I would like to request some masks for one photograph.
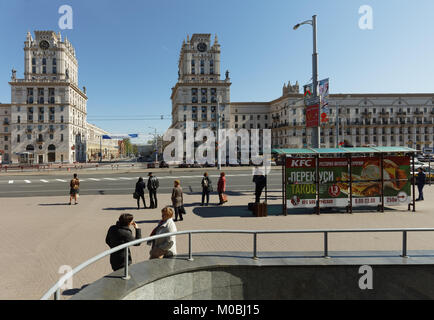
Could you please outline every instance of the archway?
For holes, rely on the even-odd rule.
[[[48,162],[55,162],[56,156],[55,158],[55,153],[56,147],[52,144],[48,146]]]

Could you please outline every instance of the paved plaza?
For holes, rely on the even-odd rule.
[[[88,259],[108,249],[105,240],[107,229],[116,222],[120,213],[132,213],[141,229],[143,236],[148,236],[160,218],[160,209],[143,209],[137,210],[135,200],[129,195],[84,195],[80,196],[78,205],[68,206],[69,196],[48,197],[1,198],[0,251],[1,258],[0,265],[0,299],[38,299],[60,278],[59,267],[66,265],[74,267]],[[268,217],[253,217],[246,207],[247,203],[254,200],[253,192],[229,192],[229,202],[223,206],[216,206],[218,198],[214,192],[211,197],[211,205],[207,207],[199,207],[200,194],[185,191],[184,197],[187,213],[183,222],[177,222],[177,230],[218,229],[269,230],[281,229],[372,228],[399,228],[434,227],[434,187],[425,186],[425,201],[416,203],[417,213],[407,211],[407,206],[393,207],[383,213],[374,211],[353,213],[295,214],[279,215],[280,193],[274,192],[269,194],[270,213]],[[363,251],[370,250],[400,250],[402,241],[399,233],[364,233],[360,234],[329,234],[329,250]],[[295,234],[291,235],[258,235],[259,257],[261,251],[321,251],[323,247],[322,234]],[[193,252],[238,251],[252,251],[252,235],[210,234],[208,235],[193,235]],[[78,273],[73,280],[73,290],[65,290],[63,298],[67,298],[78,289],[111,272],[108,256],[107,257]],[[434,232],[409,233],[408,246],[411,256],[411,250],[434,250]],[[147,260],[150,247],[144,244],[132,248],[133,262]],[[177,241],[178,253],[186,253],[188,249],[187,236],[178,236]],[[159,199],[159,207],[170,203],[170,194],[160,194]]]

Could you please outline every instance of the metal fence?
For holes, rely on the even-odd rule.
[[[193,262],[192,239],[192,234],[209,234],[213,233],[230,234],[249,234],[253,235],[253,242],[252,259],[259,259],[257,249],[257,234],[323,234],[323,258],[329,258],[329,245],[328,247],[329,234],[340,233],[402,233],[402,252],[400,256],[404,258],[408,258],[407,253],[407,237],[409,232],[421,232],[434,231],[434,228],[413,228],[401,229],[391,228],[389,229],[349,229],[303,230],[199,230],[181,231],[143,238],[129,242],[103,252],[96,256],[84,262],[60,278],[56,284],[45,293],[41,300],[48,300],[53,294],[55,300],[59,300],[61,293],[61,287],[72,277],[78,272],[106,256],[123,249],[125,250],[125,261],[124,274],[122,279],[126,280],[130,279],[129,273],[128,256],[128,248],[141,243],[171,236],[188,235],[188,260]]]

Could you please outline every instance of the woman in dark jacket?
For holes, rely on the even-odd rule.
[[[144,196],[144,190],[146,187],[146,185],[142,177],[140,177],[135,187],[135,192],[137,196],[137,209],[140,209],[140,197],[143,201],[143,204],[145,209],[147,208]]]
[[[206,206],[208,206],[209,202],[209,197],[210,193],[212,190],[212,185],[211,181],[208,176],[208,174],[209,173],[205,172],[201,183],[202,187],[202,200],[201,205],[203,206],[205,202],[205,196],[206,198]]]
[[[111,248],[136,240],[141,238],[141,230],[133,220],[133,215],[127,213],[121,215],[117,223],[109,228],[106,238],[106,244]],[[125,249],[122,249],[110,255],[110,263],[112,267],[113,271],[120,269],[125,267]],[[130,249],[128,247],[128,264],[130,265],[132,262]],[[131,231],[130,226],[133,226],[135,229],[136,237],[134,238]],[[139,246],[139,244],[135,246]]]
[[[178,221],[178,217],[179,215],[179,220],[183,221],[182,213],[183,215],[183,194],[182,189],[180,185],[180,181],[175,179],[174,183],[174,187],[172,190],[172,194],[171,198],[173,207],[175,211],[175,220],[173,221]]]

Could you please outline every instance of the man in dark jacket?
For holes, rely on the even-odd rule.
[[[157,208],[158,204],[157,203],[157,190],[159,186],[159,182],[157,177],[153,176],[152,172],[151,172],[147,175],[149,176],[147,185],[149,193],[150,201],[150,208]]]
[[[142,177],[139,177],[139,179],[135,187],[135,191],[137,198],[137,209],[140,209],[140,198],[143,200],[143,204],[145,209],[147,208],[144,196],[144,190],[146,187],[146,185]]]
[[[106,239],[106,244],[111,248],[136,240],[141,238],[141,230],[133,220],[133,215],[129,214],[122,214],[116,224],[110,227],[107,234]],[[125,267],[125,249],[122,249],[110,255],[110,263],[112,267],[113,271],[115,271]],[[128,264],[130,265],[132,262],[130,249],[128,247]],[[133,226],[135,229],[136,237],[134,238],[131,231],[130,226]],[[135,246],[139,246],[139,244]]]
[[[266,185],[266,178],[263,174],[262,171],[261,173],[257,167],[256,170],[254,177],[253,175],[253,181],[255,184],[255,202],[258,203],[260,202],[260,198],[263,190]]]
[[[426,176],[423,169],[420,167],[419,166],[418,171],[417,179],[416,181],[419,193],[419,195],[418,199],[415,200],[418,201],[424,200],[423,195],[423,188],[425,184],[426,178]]]

